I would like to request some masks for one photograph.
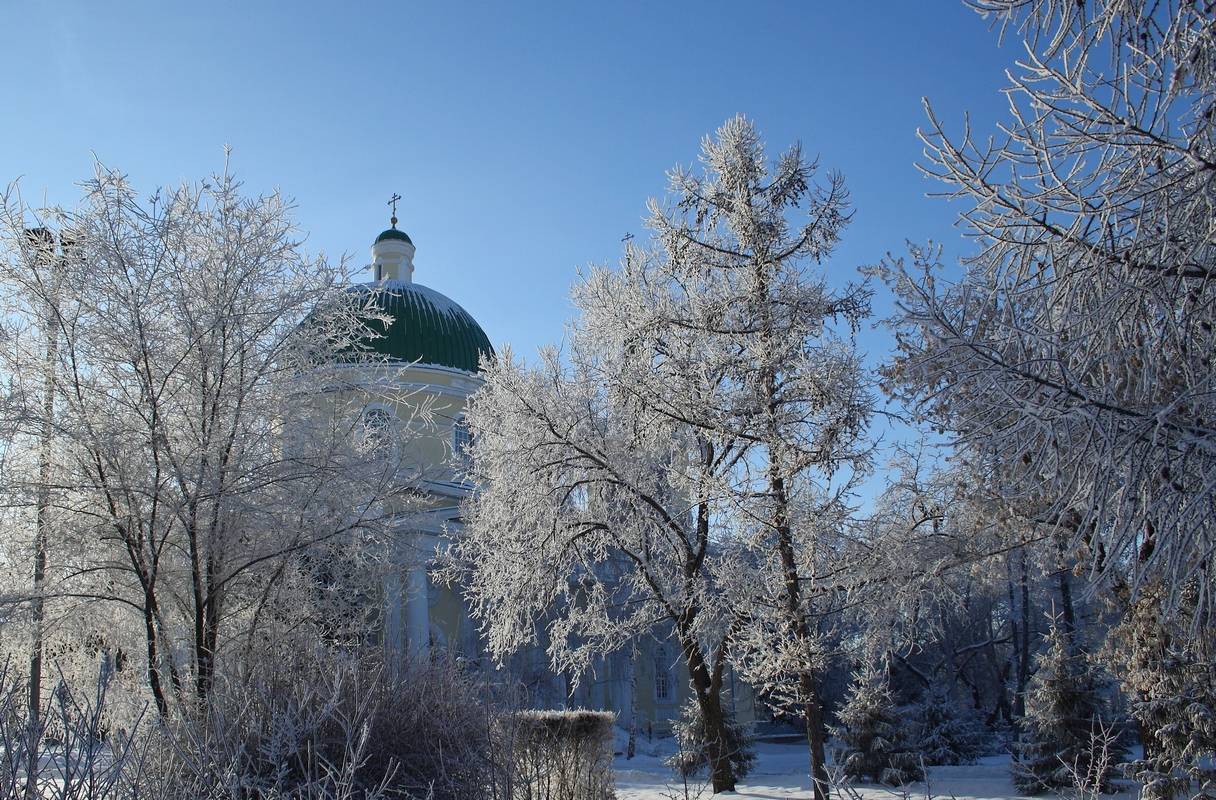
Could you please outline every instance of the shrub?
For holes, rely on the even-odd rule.
[[[570,711],[520,711],[503,716],[499,725],[499,745],[507,756],[500,761],[507,765],[508,773],[495,782],[495,800],[610,800],[615,797],[612,767],[615,717],[612,712],[574,710]]]
[[[303,666],[296,664],[246,680],[217,682],[207,713],[171,722],[148,775],[160,798],[288,797],[363,800],[385,797],[473,798],[483,793],[488,765],[489,718],[478,701],[476,687],[448,663],[422,661],[405,665],[391,676],[362,660],[325,658]]]
[[[107,732],[107,680],[99,680],[93,693],[75,692],[62,678],[47,695],[47,706],[37,720],[31,721],[28,711],[28,680],[7,662],[0,665],[0,797],[53,797],[57,800],[137,800],[154,796],[144,792],[141,783],[148,735],[145,731],[135,738],[116,732]]]

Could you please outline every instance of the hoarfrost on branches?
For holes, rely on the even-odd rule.
[[[821,664],[818,633],[810,627],[819,574],[848,511],[849,489],[868,466],[869,391],[850,334],[868,311],[868,290],[853,283],[835,291],[819,273],[850,215],[843,179],[830,173],[821,184],[797,145],[769,163],[755,125],[738,116],[702,142],[701,171],[679,167],[669,173],[669,202],[650,201],[648,244],[628,244],[620,269],[592,268],[573,290],[579,316],[565,352],[543,351],[538,366],[527,369],[508,352],[486,368],[486,386],[473,398],[468,418],[473,437],[473,477],[484,487],[468,505],[466,535],[453,548],[474,607],[498,656],[539,639],[534,626],[544,610],[562,609],[546,621],[550,654],[556,667],[578,671],[592,655],[621,649],[634,637],[663,625],[680,643],[708,727],[721,726],[721,677],[731,661],[775,699],[790,700],[809,710],[818,797],[826,790],[822,710],[813,682]],[[724,760],[711,754],[715,789],[729,788]]]
[[[1003,502],[1044,531],[1062,531],[1096,577],[1138,584],[1149,576],[1179,587],[1198,578],[1201,608],[1210,611],[1211,565],[1216,542],[1216,438],[1212,354],[1216,349],[1216,110],[1216,33],[1210,5],[1187,2],[1032,0],[975,0],[975,8],[1025,39],[1025,54],[1008,78],[1009,117],[994,140],[976,139],[968,126],[956,137],[929,110],[924,171],[948,185],[943,194],[969,203],[961,222],[980,247],[958,281],[947,282],[934,247],[913,247],[908,259],[890,258],[877,270],[898,294],[898,354],[887,374],[889,384],[933,423],[956,434],[959,450],[998,487]]]
[[[0,205],[2,239],[4,417],[7,465],[3,498],[14,523],[4,531],[14,553],[24,549],[33,516],[44,543],[45,575],[3,599],[43,609],[66,636],[86,620],[93,624],[79,642],[65,642],[58,655],[105,653],[116,670],[135,658],[161,716],[205,701],[225,657],[239,664],[284,632],[306,630],[367,587],[346,586],[343,599],[331,602],[337,572],[361,560],[351,574],[370,574],[378,549],[355,546],[375,539],[384,502],[400,489],[398,476],[354,446],[359,415],[334,388],[351,388],[349,366],[379,309],[372,300],[344,291],[349,267],[306,256],[293,230],[288,203],[278,195],[247,197],[230,173],[140,198],[123,175],[99,165],[77,209],[32,210],[12,186]],[[40,638],[41,612],[35,614],[34,642]],[[110,625],[104,607],[122,624]]]

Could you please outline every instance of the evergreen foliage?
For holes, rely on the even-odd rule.
[[[680,717],[673,725],[673,730],[678,746],[677,753],[667,759],[666,764],[682,777],[691,777],[709,763],[708,737],[699,703],[691,698],[682,706]],[[736,778],[743,778],[750,773],[755,763],[754,736],[748,726],[738,723],[733,714],[726,712],[725,726],[726,752]]]
[[[901,785],[924,779],[924,773],[920,754],[912,738],[915,733],[895,703],[884,665],[872,661],[856,673],[845,704],[839,714],[841,725],[834,733],[844,744],[836,752],[837,763],[842,765],[846,778]]]
[[[1141,795],[1145,800],[1170,800],[1175,797],[1216,798],[1216,664],[1211,659],[1212,637],[1210,631],[1194,629],[1193,609],[1195,598],[1192,586],[1184,592],[1179,611],[1168,624],[1161,622],[1161,588],[1148,586],[1110,636],[1106,658],[1131,699],[1130,710],[1143,738],[1143,757],[1126,765],[1127,776],[1143,784]]]
[[[928,766],[973,764],[984,753],[990,737],[979,716],[970,707],[960,707],[948,691],[937,684],[926,691],[915,709],[920,725],[918,744],[923,763]]]
[[[1076,787],[1091,791],[1110,791],[1114,767],[1123,758],[1124,749],[1112,734],[1113,727],[1097,675],[1085,656],[1075,652],[1065,630],[1054,621],[1046,637],[1047,647],[1036,657],[1036,670],[1028,688],[1021,740],[1016,744],[1012,778],[1019,791],[1035,794],[1047,791]]]

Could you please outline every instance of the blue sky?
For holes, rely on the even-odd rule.
[[[199,178],[222,167],[224,144],[234,147],[232,164],[251,192],[278,188],[297,202],[296,218],[312,249],[366,261],[368,244],[387,223],[387,197],[401,192],[399,218],[418,246],[415,279],[457,299],[481,322],[496,345],[507,341],[524,356],[559,338],[570,311],[566,293],[580,265],[616,262],[625,232],[640,233],[645,198],[663,192],[666,168],[696,159],[700,137],[739,111],[757,120],[773,153],[796,140],[849,182],[857,215],[829,269],[842,279],[908,240],[941,240],[953,256],[970,250],[954,223],[960,207],[924,195],[941,187],[917,173],[922,95],[931,98],[940,118],[958,127],[967,109],[977,130],[989,131],[1004,114],[1003,72],[1019,54],[1016,42],[1000,47],[987,23],[953,0],[845,2],[456,3],[98,2],[7,0],[0,31],[7,80],[0,137],[0,183],[19,177],[26,200],[70,203],[79,195],[73,183],[90,174],[93,154],[146,187]],[[860,343],[877,362],[890,343],[881,331],[866,331]]]

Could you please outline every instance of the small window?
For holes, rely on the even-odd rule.
[[[471,464],[471,457],[472,435],[464,418],[456,418],[453,428],[453,452],[455,456],[457,466],[462,469],[467,469]]]
[[[378,460],[386,460],[392,455],[393,445],[393,424],[392,417],[389,412],[381,408],[370,408],[364,413],[359,444],[360,450],[370,458]]]
[[[670,662],[667,649],[664,645],[660,645],[655,649],[654,660],[654,691],[656,701],[669,701],[671,697]]]

